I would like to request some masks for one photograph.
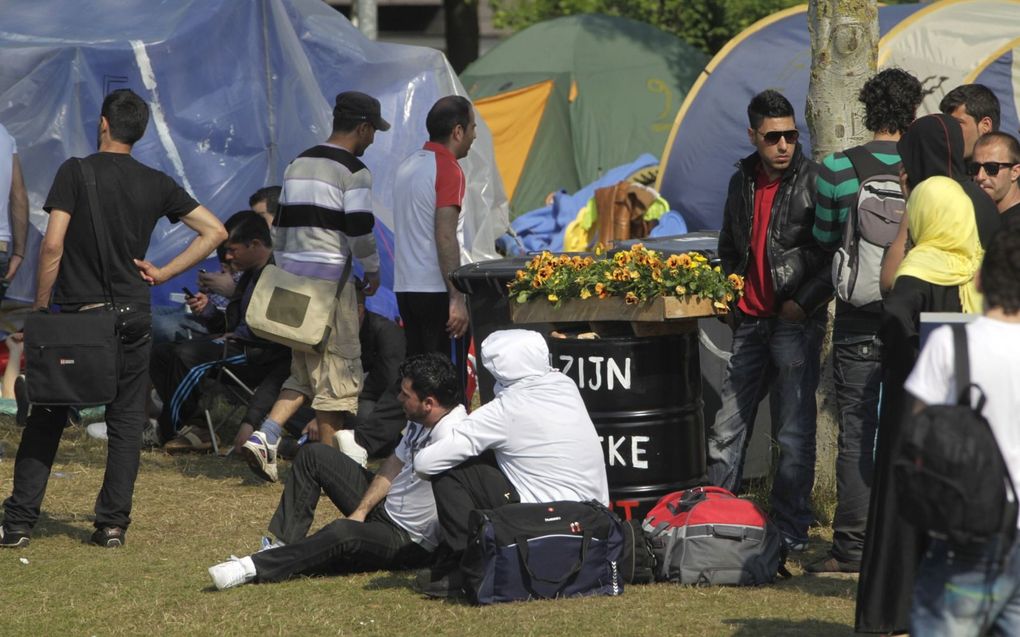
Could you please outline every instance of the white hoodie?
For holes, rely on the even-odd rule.
[[[434,475],[450,469],[488,449],[493,449],[499,467],[525,503],[596,500],[608,505],[608,486],[603,455],[596,431],[574,382],[550,366],[548,346],[540,334],[527,330],[504,330],[493,333],[483,341],[481,348],[482,363],[497,380],[495,398],[458,423],[442,440],[434,442],[414,456],[414,470],[425,475]]]

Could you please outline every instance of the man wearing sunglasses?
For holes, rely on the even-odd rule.
[[[790,550],[806,549],[808,527],[812,520],[809,502],[814,477],[816,415],[815,392],[818,383],[820,348],[831,285],[827,280],[829,261],[811,233],[815,218],[817,165],[802,154],[792,106],[780,93],[768,89],[754,97],[748,107],[748,138],[756,151],[739,162],[730,181],[719,240],[719,253],[725,273],[745,276],[744,296],[731,307],[734,330],[732,351],[721,389],[722,406],[708,432],[708,476],[712,483],[735,492],[740,487],[745,445],[756,417],[759,402],[773,382],[775,422],[780,455],[772,490],[772,513]]]
[[[967,171],[977,185],[993,199],[1004,223],[1020,219],[1020,142],[1010,134],[1002,132],[989,132],[980,137],[975,145],[972,161],[967,164]]]

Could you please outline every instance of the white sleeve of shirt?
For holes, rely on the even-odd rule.
[[[905,389],[918,399],[928,405],[955,403],[954,352],[953,335],[950,326],[941,326],[931,333],[912,371],[904,385]]]
[[[507,440],[507,423],[500,402],[496,400],[479,408],[446,432],[441,439],[436,440],[416,454],[414,460],[414,469],[417,473],[428,476],[439,474],[452,468],[490,448],[497,448]]]

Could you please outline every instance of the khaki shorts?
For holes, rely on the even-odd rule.
[[[362,384],[361,348],[359,338],[359,326],[354,285],[349,280],[341,294],[330,335],[323,353],[292,352],[291,375],[283,385],[283,389],[290,389],[311,398],[311,407],[317,411],[358,413],[358,398]]]

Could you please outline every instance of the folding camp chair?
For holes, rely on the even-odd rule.
[[[243,381],[225,364],[220,364],[201,380],[202,390],[201,401],[205,419],[214,453],[219,455],[219,448],[216,432],[225,424],[235,418],[238,412],[245,410],[254,394],[255,390]],[[225,401],[230,407],[226,414],[214,419],[213,414],[213,408],[217,399]],[[224,345],[224,359],[228,352],[228,344],[225,338]]]

